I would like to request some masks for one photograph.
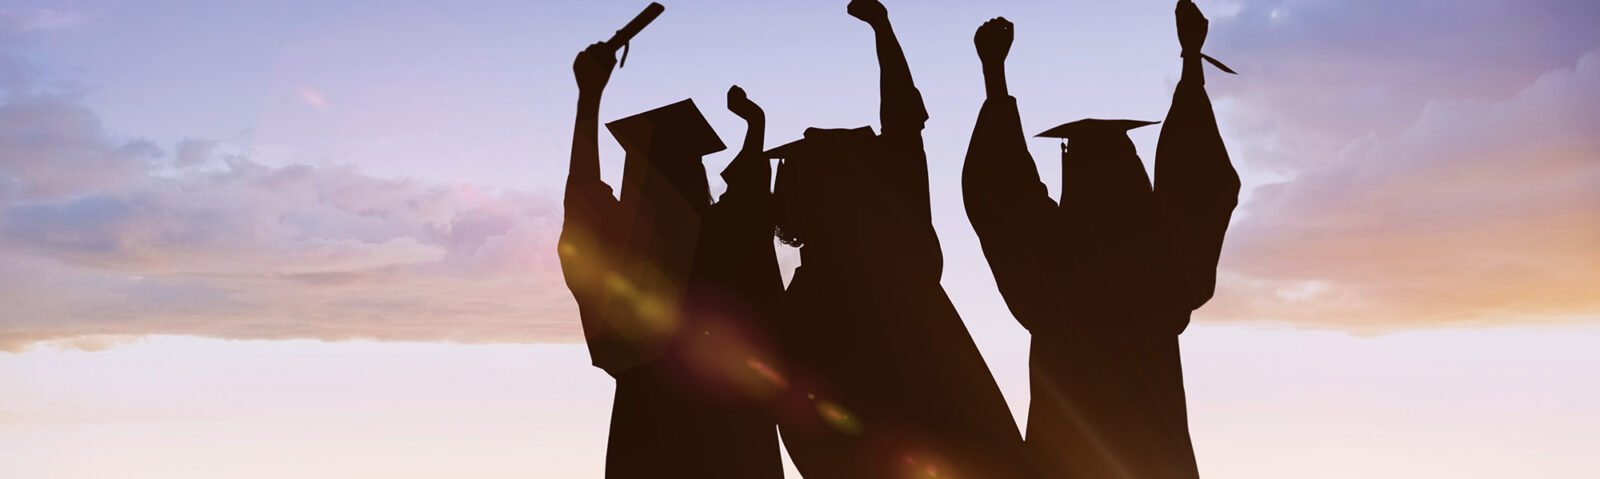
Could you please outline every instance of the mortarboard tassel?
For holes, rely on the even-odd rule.
[[[1204,53],[1184,51],[1180,56],[1186,58],[1192,55],[1197,55],[1201,58],[1227,74],[1238,74],[1233,70],[1218,60]]]
[[[1200,57],[1213,65],[1222,71],[1229,74],[1237,74],[1236,72],[1218,60],[1201,52]]]

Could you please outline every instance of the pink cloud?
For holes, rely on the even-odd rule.
[[[1496,99],[1435,100],[1423,104],[1410,125],[1397,130],[1360,133],[1294,123],[1297,112],[1257,104],[1246,114],[1283,117],[1289,128],[1305,128],[1333,138],[1348,134],[1348,141],[1330,150],[1305,148],[1279,154],[1307,154],[1288,167],[1290,181],[1260,187],[1231,232],[1219,293],[1204,317],[1223,320],[1260,320],[1371,332],[1410,327],[1600,320],[1600,208],[1600,141],[1592,133],[1600,130],[1600,91],[1600,52],[1584,54],[1574,64],[1543,73],[1515,93]]]
[[[575,311],[554,259],[559,205],[547,195],[377,177],[344,166],[264,165],[239,152],[247,149],[216,140],[189,139],[165,149],[143,140],[112,139],[78,95],[28,77],[17,77],[20,87],[7,86],[0,98],[0,285],[0,350],[15,350],[46,340],[82,348],[113,344],[119,339],[153,334],[199,335],[226,338],[293,338],[489,342],[569,341],[576,339]],[[0,45],[0,64],[23,62]]]

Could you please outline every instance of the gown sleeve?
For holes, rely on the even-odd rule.
[[[1015,98],[1005,97],[988,99],[981,110],[969,146],[963,170],[963,196],[968,217],[977,235],[998,286],[1010,310],[1024,327],[1037,333],[1054,326],[1040,323],[1041,319],[1059,316],[1065,309],[1060,295],[1054,286],[1062,262],[1058,245],[1052,244],[1062,238],[1058,233],[1058,206],[1050,197],[1027,150]]]
[[[633,349],[625,337],[616,330],[607,311],[611,303],[605,280],[614,273],[613,259],[616,253],[604,230],[618,215],[618,204],[610,187],[602,182],[595,181],[569,185],[565,194],[563,227],[557,244],[565,282],[577,301],[583,331],[593,364],[611,374],[615,375],[637,363]]]
[[[1214,294],[1218,262],[1225,234],[1238,198],[1240,182],[1219,132],[1212,105],[1205,90],[1199,59],[1187,61],[1183,78],[1179,83],[1157,145],[1154,189],[1160,213],[1160,227],[1168,260],[1163,262],[1169,269],[1162,272],[1165,306],[1172,309],[1178,323],[1171,325],[1177,333],[1183,331],[1189,322],[1189,313],[1205,304]]]
[[[903,219],[926,256],[927,265],[935,274],[942,269],[942,256],[932,224],[931,209],[931,195],[926,151],[922,134],[929,116],[922,95],[917,87],[901,46],[893,33],[885,30],[877,32],[876,46],[880,73],[879,87],[880,95],[881,148],[876,152],[885,157],[878,167],[885,170],[879,176],[888,188],[895,190],[899,210],[893,213]]]

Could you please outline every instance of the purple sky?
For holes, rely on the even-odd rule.
[[[420,347],[463,369],[492,363],[462,344],[532,344],[556,376],[582,385],[541,396],[531,408],[580,403],[602,418],[607,384],[583,363],[573,304],[559,277],[553,246],[576,91],[568,67],[577,49],[607,36],[643,5],[635,2],[385,2],[13,1],[0,10],[0,352],[0,387],[0,416],[0,446],[48,433],[20,427],[63,414],[49,403],[100,412],[102,390],[63,387],[57,376],[92,381],[97,367],[141,377],[110,358],[157,348],[170,361],[213,348],[261,351],[250,366],[309,349],[363,355],[359,365]],[[1600,3],[1585,0],[1340,2],[1331,0],[1199,0],[1212,22],[1208,51],[1242,73],[1208,75],[1220,123],[1246,189],[1222,262],[1217,299],[1199,313],[1199,339],[1185,335],[1187,364],[1224,364],[1225,353],[1294,355],[1250,341],[1265,337],[1340,351],[1305,362],[1346,372],[1358,383],[1384,366],[1376,362],[1334,363],[1399,334],[1417,358],[1466,354],[1484,337],[1508,336],[1511,349],[1596,364],[1600,358],[1551,340],[1566,330],[1589,338],[1600,319],[1600,116]],[[946,257],[945,285],[1016,408],[1025,409],[1025,333],[1005,311],[961,207],[959,167],[983,92],[970,32],[984,19],[1003,14],[1018,24],[1009,77],[1029,132],[1088,116],[1160,119],[1179,70],[1169,1],[1127,2],[889,2],[889,7],[932,117],[926,130],[935,216]],[[640,38],[608,89],[601,119],[608,120],[693,97],[728,144],[736,144],[743,127],[720,107],[728,84],[742,84],[769,113],[768,144],[790,141],[807,126],[852,127],[876,122],[876,73],[869,35],[837,2],[675,2]],[[1479,399],[1535,409],[1594,389],[1563,389],[1559,374],[1522,386],[1530,395]],[[1191,408],[1199,430],[1230,408],[1261,405],[1236,396],[1200,394]],[[1275,378],[1219,369],[1190,379],[1190,390]],[[1043,178],[1058,177],[1054,142],[1032,142]],[[620,180],[621,152],[610,138],[601,138],[607,179]],[[1228,469],[1202,452],[1202,466],[1228,477],[1272,477],[1272,471]],[[1364,382],[1348,398],[1413,405]],[[1214,433],[1214,455],[1251,444],[1245,435]],[[388,348],[365,343],[223,342],[218,339],[399,341]],[[327,373],[277,370],[312,382],[265,381],[282,388],[311,388]],[[1159,131],[1149,127],[1132,135],[1148,161]],[[155,389],[180,395],[202,378],[184,376]],[[61,371],[50,358],[76,355],[89,367]],[[575,455],[563,470],[584,477],[592,464]],[[732,151],[709,157],[706,169],[719,172]],[[1357,413],[1337,416],[1360,424],[1388,424]],[[603,437],[603,421],[575,432]]]

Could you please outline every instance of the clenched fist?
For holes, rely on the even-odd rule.
[[[1209,22],[1192,0],[1180,0],[1177,5],[1175,13],[1179,40],[1184,53],[1199,53],[1207,37]]]
[[[574,74],[579,88],[580,94],[592,96],[600,94],[608,82],[616,64],[613,50],[603,43],[595,43],[578,54],[573,65]]]
[[[997,17],[982,24],[975,34],[974,41],[980,60],[985,64],[993,64],[1004,63],[1014,39],[1014,25],[1003,17]]]

